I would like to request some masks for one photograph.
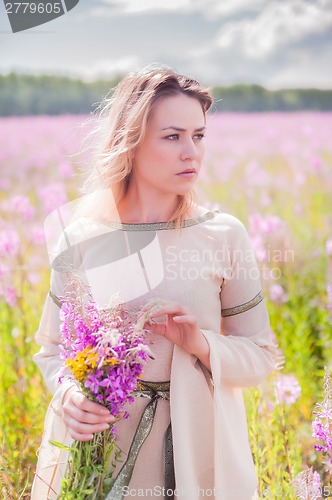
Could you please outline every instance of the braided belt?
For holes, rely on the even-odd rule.
[[[170,382],[153,382],[140,380],[138,389],[134,391],[134,397],[145,397],[151,399],[145,408],[134,435],[128,454],[127,459],[121,468],[105,500],[123,500],[124,486],[128,486],[132,476],[137,457],[142,446],[151,431],[158,401],[159,399],[170,400]],[[173,455],[172,434],[171,422],[166,431],[164,439],[165,465],[164,472],[166,498],[170,499],[174,498],[175,481]]]

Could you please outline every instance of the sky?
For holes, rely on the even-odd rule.
[[[0,73],[4,74],[13,71],[36,74],[58,74],[81,78],[88,81],[100,78],[112,78],[152,63],[166,64],[181,73],[194,77],[206,85],[230,85],[240,83],[255,83],[272,89],[301,87],[332,88],[332,0],[80,0],[78,4],[64,15],[40,26],[12,34],[4,3],[0,2]]]

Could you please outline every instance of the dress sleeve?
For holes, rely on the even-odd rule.
[[[33,357],[34,362],[38,365],[48,388],[53,395],[51,404],[56,414],[62,415],[62,407],[63,399],[67,391],[73,387],[78,387],[74,381],[69,379],[65,379],[60,383],[59,381],[60,371],[64,361],[60,357],[60,353],[59,346],[61,342],[60,325],[61,324],[59,315],[61,304],[60,298],[62,297],[67,286],[69,266],[67,262],[67,268],[58,265],[54,265],[55,260],[52,265],[50,281],[50,289],[45,301],[38,330],[35,335],[35,341],[41,348]],[[56,254],[60,256],[64,243],[64,238],[61,238],[59,243]]]
[[[217,335],[209,330],[201,330],[210,346],[210,359],[212,371],[220,374],[221,382],[235,386],[242,387],[256,386],[274,369],[276,349],[272,339],[268,313],[261,288],[260,275],[255,259],[254,252],[247,231],[241,222],[233,217],[227,231],[228,265],[225,279],[220,293],[221,311],[221,334]]]

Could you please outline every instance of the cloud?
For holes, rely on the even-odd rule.
[[[100,78],[112,78],[117,76],[139,68],[141,63],[138,57],[134,56],[128,56],[116,59],[111,57],[107,59],[98,59],[95,63],[87,65],[81,66],[76,66],[76,72],[80,75],[86,80],[92,80]]]
[[[279,88],[296,88],[300,87],[330,89],[332,80],[332,68],[331,64],[332,56],[332,47],[329,47],[327,50],[314,52],[309,50],[299,49],[290,53],[288,61],[284,61],[282,65],[278,65],[270,75],[265,76],[264,83],[267,87],[274,89]]]
[[[33,63],[29,62],[29,65],[23,63],[18,65],[6,64],[0,64],[0,73],[7,74],[14,70],[19,73],[32,74],[60,74],[75,78],[81,78],[85,81],[92,81],[98,79],[111,79],[120,75],[126,74],[130,71],[138,70],[143,64],[137,56],[126,56],[121,58],[116,59],[113,57],[106,59],[101,58],[90,64],[77,64],[74,66],[70,63],[64,63],[60,69],[58,64],[55,62],[41,64],[37,62]]]
[[[212,20],[222,17],[230,16],[242,11],[250,12],[255,11],[266,3],[266,0],[253,0],[248,4],[248,0],[234,0],[227,2],[222,2],[219,0],[169,0],[165,1],[149,0],[101,0],[102,4],[94,7],[90,9],[89,14],[95,17],[120,15],[123,14],[145,14],[169,12],[188,13],[193,13],[197,12],[202,14],[206,18]]]
[[[304,0],[292,0],[287,2],[273,1],[268,3],[263,11],[255,18],[229,22],[224,25],[216,39],[216,44],[219,49],[226,49],[239,48],[244,55],[252,59],[264,59],[274,53],[280,48],[301,40],[309,35],[325,32],[325,31],[332,26],[332,1],[330,0],[314,3],[310,3]]]
[[[87,15],[95,17],[113,16],[117,15],[132,14],[142,14],[160,12],[170,12],[187,10],[190,5],[190,0],[169,0],[166,2],[157,2],[153,0],[102,0],[102,5],[93,6],[89,11]]]
[[[250,0],[250,2],[247,0],[236,0],[226,1],[222,2],[221,0],[206,0],[201,2],[197,1],[197,10],[200,10],[207,19],[215,20],[216,15],[218,18],[232,16],[243,13],[247,13],[256,12],[266,4],[266,0]]]
[[[0,62],[0,71],[6,72],[13,71],[35,73],[56,73],[91,80],[97,78],[110,78],[158,61],[169,65],[182,73],[191,75],[208,85],[230,85],[234,83],[257,83],[271,87],[292,86],[306,87],[313,86],[324,88],[331,87],[332,33],[332,0],[249,0],[175,0],[163,1],[151,0],[95,0],[86,4],[83,10],[74,10],[75,22],[59,36],[55,33],[45,35],[45,43],[41,44],[39,36],[6,38],[6,53]],[[96,18],[91,15],[91,9],[100,12]],[[81,43],[72,44],[73,38]],[[48,57],[51,50],[55,57]],[[80,12],[80,22],[76,22]],[[27,60],[26,53],[31,54]]]

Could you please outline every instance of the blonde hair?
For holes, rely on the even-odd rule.
[[[133,167],[133,151],[145,138],[147,124],[153,105],[163,97],[176,95],[181,93],[198,100],[202,107],[204,114],[208,111],[213,101],[210,91],[202,86],[194,79],[178,74],[169,68],[163,67],[153,68],[149,67],[135,73],[131,73],[120,82],[111,94],[107,95],[96,110],[98,125],[91,134],[99,136],[95,150],[95,158],[91,172],[83,185],[83,192],[92,193],[97,190],[110,189],[113,195],[115,208],[125,195],[128,186],[130,174]],[[182,223],[196,199],[197,193],[193,190],[182,196],[179,195],[179,205],[167,223],[175,223],[175,227],[181,227]]]

